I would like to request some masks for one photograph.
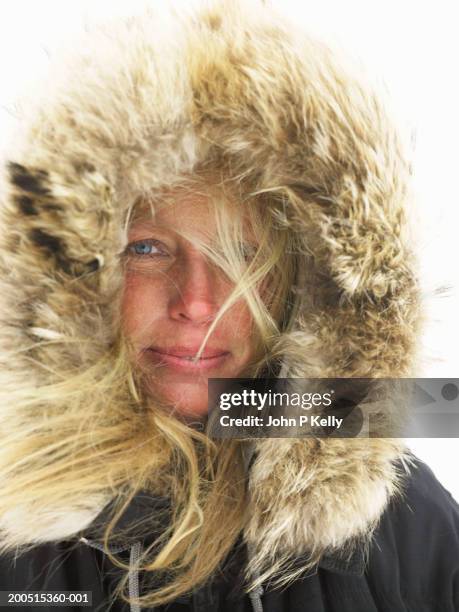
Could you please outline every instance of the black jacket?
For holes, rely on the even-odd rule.
[[[228,559],[223,572],[193,593],[157,610],[215,612],[376,612],[459,612],[459,506],[425,463],[418,460],[401,502],[391,503],[383,515],[374,536],[368,558],[364,557],[363,548],[358,548],[348,563],[335,556],[324,556],[318,567],[285,589],[270,591],[266,585],[263,594],[253,602],[245,593],[233,588],[238,584],[238,572],[246,556],[240,539]],[[77,539],[42,545],[15,560],[5,557],[0,560],[0,590],[39,591],[63,590],[92,592],[92,607],[65,607],[68,611],[85,610],[104,611],[108,609],[108,596],[117,577],[116,570],[95,542],[90,545]],[[138,494],[124,513],[121,525],[137,519],[155,503],[146,494]],[[128,612],[129,606],[117,599],[112,608],[113,612]],[[130,551],[126,550],[122,559],[128,560]],[[27,607],[38,611],[44,608]]]

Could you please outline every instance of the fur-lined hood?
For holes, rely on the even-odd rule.
[[[4,165],[0,225],[0,318],[2,441],[0,476],[3,490],[24,469],[33,470],[33,457],[11,464],[11,452],[35,429],[45,443],[54,410],[68,410],[56,398],[26,407],[30,390],[76,376],[102,362],[109,372],[119,325],[118,309],[122,278],[118,255],[126,246],[125,212],[139,194],[168,185],[211,155],[218,155],[234,173],[263,189],[279,190],[284,195],[275,215],[304,240],[304,262],[295,289],[302,297],[288,339],[281,374],[285,377],[408,377],[414,375],[421,316],[418,280],[406,226],[410,171],[406,150],[378,95],[322,44],[291,26],[262,3],[217,2],[185,19],[162,10],[123,20],[89,33],[77,57],[66,60],[36,107],[30,110]],[[256,439],[249,479],[252,513],[244,537],[260,556],[281,548],[294,552],[337,550],[359,537],[368,539],[392,496],[401,490],[408,452],[401,439],[317,439]],[[108,461],[87,468],[98,470],[101,486],[90,493],[76,490],[57,500],[37,499],[0,517],[1,538],[11,547],[66,538],[87,527],[111,498]],[[123,394],[116,385],[71,401],[90,412],[97,401],[102,419],[121,414]],[[399,407],[389,404],[384,409],[395,414]]]

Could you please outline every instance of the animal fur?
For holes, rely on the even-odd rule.
[[[122,281],[117,255],[125,247],[124,213],[139,194],[170,184],[210,157],[219,158],[233,176],[243,176],[245,186],[283,194],[283,206],[272,212],[284,226],[301,237],[304,245],[302,276],[294,290],[303,298],[297,310],[294,329],[284,335],[283,377],[408,377],[414,375],[421,311],[415,256],[406,234],[410,168],[400,137],[378,96],[366,82],[348,70],[325,45],[296,29],[261,2],[215,1],[186,19],[153,9],[141,18],[122,19],[90,32],[75,57],[67,58],[37,106],[31,109],[4,167],[0,246],[1,277],[0,318],[2,440],[13,441],[31,419],[44,419],[46,410],[20,414],[14,401],[18,394],[92,364],[110,351],[117,328],[116,307]],[[384,438],[256,440],[256,457],[250,472],[251,518],[244,537],[253,547],[255,565],[281,549],[293,552],[336,550],[360,536],[368,539],[390,499],[401,491],[410,455],[402,440]],[[52,505],[44,498],[1,517],[2,534],[12,546],[62,539],[87,526],[108,500],[104,467],[100,465],[100,490],[89,497],[73,496]],[[396,416],[400,406],[386,403],[387,417]],[[107,390],[106,406],[118,406]],[[1,455],[2,465],[8,466],[8,457]]]

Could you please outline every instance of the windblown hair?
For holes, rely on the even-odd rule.
[[[218,440],[187,426],[174,417],[174,406],[164,404],[160,397],[156,396],[150,381],[151,371],[143,371],[127,338],[122,337],[130,352],[132,389],[149,407],[148,420],[152,434],[163,439],[170,461],[160,469],[147,470],[154,482],[154,492],[169,498],[173,509],[170,524],[143,554],[138,567],[163,579],[166,585],[153,590],[137,602],[142,606],[158,606],[192,590],[212,575],[224,560],[240,534],[247,519],[247,483],[241,455],[242,440]],[[204,195],[208,197],[215,215],[217,231],[217,248],[193,238],[195,244],[235,285],[210,325],[197,357],[223,315],[238,300],[245,299],[255,324],[253,339],[241,338],[241,342],[256,341],[255,357],[240,375],[251,378],[276,372],[275,354],[283,349],[276,346],[288,326],[287,312],[291,312],[294,299],[291,289],[294,285],[296,267],[294,234],[274,224],[269,204],[275,196],[263,193],[243,193],[236,179],[215,178],[216,173],[197,170],[193,176],[185,177],[174,186],[189,195]],[[148,211],[154,220],[156,202],[167,205],[168,196],[161,192],[152,196],[146,194],[127,212],[132,221]],[[245,252],[244,231],[246,213],[258,245],[256,252]],[[119,584],[115,595],[130,600],[123,592],[129,577],[127,573]],[[114,522],[107,525],[104,541],[108,546]],[[140,477],[135,491],[149,486]],[[129,571],[129,566],[119,561],[111,555],[113,562]],[[122,499],[113,512],[122,511]],[[156,374],[161,377],[161,366]]]

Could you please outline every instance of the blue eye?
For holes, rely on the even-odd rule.
[[[157,245],[161,243],[159,241],[151,239],[145,239],[134,242],[127,246],[128,253],[137,256],[141,256],[143,255],[150,256],[159,254],[160,255],[166,254],[160,250]]]

